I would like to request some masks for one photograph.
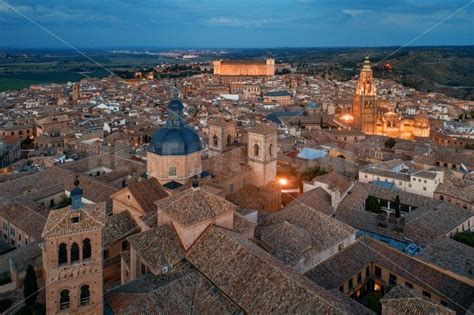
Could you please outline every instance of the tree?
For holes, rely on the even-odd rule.
[[[384,144],[385,147],[390,149],[394,147],[397,142],[396,139],[392,138],[390,138],[386,140]]]
[[[309,167],[304,170],[301,174],[300,178],[304,181],[309,181],[318,176],[319,176],[323,175],[327,173],[326,171],[317,166],[313,166],[315,167]]]
[[[393,206],[395,210],[395,214],[396,218],[400,218],[401,214],[400,213],[400,199],[399,195],[397,195],[393,204]]]
[[[373,293],[368,294],[366,298],[367,300],[367,307],[378,314],[381,314],[381,305],[380,301],[381,295],[379,292],[371,292]]]
[[[366,200],[366,210],[372,212],[376,213],[380,213],[381,211],[381,207],[380,203],[377,198],[376,198],[373,196],[369,196]]]
[[[36,301],[38,293],[38,288],[35,270],[31,264],[30,263],[27,267],[24,281],[23,294],[24,292],[25,303],[27,307],[30,307],[34,305]]]

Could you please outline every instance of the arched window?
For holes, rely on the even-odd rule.
[[[259,156],[259,146],[258,144],[254,144],[254,156]]]
[[[59,309],[62,310],[67,309],[70,307],[70,303],[69,290],[65,289],[60,292],[59,301]]]
[[[91,243],[90,239],[87,238],[83,240],[83,260],[86,260],[91,258]]]
[[[214,146],[218,146],[218,138],[215,134],[213,137],[213,144]]]
[[[67,264],[68,259],[67,256],[67,246],[65,243],[61,243],[59,246],[58,253],[58,265],[61,266]]]
[[[272,156],[273,154],[273,144],[270,144],[268,150],[269,156]]]
[[[75,242],[74,242],[71,247],[71,263],[75,263],[79,262],[79,253],[80,253],[78,244]]]
[[[227,146],[230,146],[232,142],[232,138],[231,135],[227,135]]]
[[[90,302],[90,296],[89,285],[82,285],[80,289],[80,305],[88,305]]]

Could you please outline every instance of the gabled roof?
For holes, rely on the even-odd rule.
[[[103,246],[109,245],[119,240],[124,238],[130,234],[136,232],[137,223],[134,220],[128,211],[121,211],[123,212],[113,214],[107,217],[105,222],[105,226],[103,230]]]
[[[352,312],[345,305],[335,298],[333,294],[316,285],[303,276],[287,268],[277,259],[257,246],[236,233],[211,225],[201,236],[187,254],[187,259],[202,273],[247,313],[276,314],[316,313],[321,314],[325,313],[338,314]]]
[[[181,193],[173,195],[155,202],[158,212],[164,213],[183,226],[189,226],[202,221],[213,218],[221,214],[228,212],[233,212],[235,209],[235,205],[224,199],[208,192],[202,189],[190,189]]]
[[[152,269],[160,271],[162,267],[169,266],[173,266],[179,262],[180,260],[184,258],[184,249],[181,244],[180,239],[173,228],[169,223],[161,226],[153,228],[132,236],[128,238],[130,245],[138,254],[145,263]]]
[[[56,210],[52,210],[49,214],[42,236],[46,239],[52,237],[69,235],[89,231],[102,229],[105,225],[105,203],[100,203],[96,204],[84,204],[83,207],[77,210],[72,210],[69,206],[65,208]],[[72,218],[78,215],[80,218],[78,223],[73,223]]]
[[[106,299],[114,314],[226,314],[243,314],[243,310],[229,299],[226,295],[211,282],[200,273],[189,263],[184,263],[174,269],[172,273],[157,276],[150,274],[146,275],[128,283],[112,289],[106,293]]]
[[[139,181],[132,184],[127,187],[128,190],[138,203],[142,209],[145,213],[157,211],[156,210],[154,202],[158,200],[163,198],[168,197],[168,194],[155,177],[150,179]]]
[[[369,264],[374,263],[387,269],[411,282],[420,286],[429,291],[435,292],[447,298],[448,306],[455,310],[462,311],[459,306],[450,301],[453,301],[466,309],[470,307],[474,293],[474,288],[466,283],[452,277],[436,268],[434,268],[379,241],[366,237],[362,237],[341,251],[322,262],[305,274],[307,276],[318,284],[327,289],[336,289],[343,283],[359,272],[365,269]]]
[[[13,203],[6,205],[0,205],[0,216],[11,222],[19,228],[37,240],[41,239],[41,234],[46,223],[47,219],[35,211],[18,203]]]

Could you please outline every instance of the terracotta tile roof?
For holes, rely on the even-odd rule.
[[[159,200],[163,198],[168,197],[168,194],[155,177],[147,180],[138,181],[132,184],[127,187],[130,192],[138,202],[145,213],[152,212],[156,211],[155,201]]]
[[[115,314],[244,314],[243,310],[229,299],[225,294],[188,263],[184,263],[171,273],[158,276],[150,274],[144,276],[138,279],[113,289],[106,293],[106,298],[114,313]]]
[[[244,234],[248,231],[252,231],[251,235],[255,229],[256,225],[255,223],[250,221],[247,219],[242,215],[237,212],[234,212],[234,221],[233,230],[238,233],[242,234],[243,232]]]
[[[153,228],[139,234],[133,235],[128,238],[131,247],[133,247],[144,262],[151,268],[160,272],[163,267],[176,265],[180,260],[184,258],[184,249],[181,244],[180,240],[173,227],[169,223],[161,226]]]
[[[133,233],[137,232],[137,224],[132,217],[128,211],[122,211],[122,212],[108,216],[106,217],[105,226],[103,230],[103,246],[107,246]]]
[[[254,244],[235,233],[215,226],[210,226],[203,234],[189,251],[186,258],[202,273],[247,313],[273,314],[302,313],[343,313],[350,312],[343,303],[339,303],[331,293],[312,283],[301,275],[287,268],[275,258]]]
[[[328,184],[329,189],[337,189],[342,193],[346,191],[350,188],[351,183],[345,177],[334,171],[332,171],[324,175],[319,176],[313,179],[315,181]]]
[[[217,183],[221,183],[227,179],[242,173],[244,172],[248,172],[252,169],[247,163],[247,154],[246,147],[238,147],[236,148],[218,155],[214,156],[202,161],[202,165],[203,169],[211,175],[211,181]]]
[[[11,222],[19,228],[37,240],[41,240],[41,235],[47,219],[33,210],[18,203],[12,203],[5,205],[0,205],[0,216]]]
[[[226,199],[236,205],[240,208],[245,209],[253,209],[262,210],[266,204],[266,200],[259,191],[259,188],[253,185],[248,185],[243,188],[227,196]]]
[[[451,315],[455,315],[455,312],[431,301],[405,286],[397,285],[384,295],[380,301],[383,307],[389,308],[392,312],[396,312],[398,314],[417,314],[421,315],[426,314]]]
[[[166,214],[184,226],[189,226],[207,219],[213,218],[224,213],[235,211],[235,205],[222,198],[200,189],[195,190],[190,189],[183,192],[168,197],[155,202],[158,210]]]
[[[330,248],[340,243],[351,236],[357,231],[351,227],[334,219],[319,211],[312,209],[312,204],[302,201],[305,204],[295,203],[286,207],[279,212],[268,216],[263,221],[260,236],[261,240],[265,248],[267,248],[276,256],[292,266],[300,260],[307,251],[312,250],[316,252],[321,252]]]
[[[435,193],[443,194],[454,197],[469,203],[474,203],[474,185],[469,181],[452,181],[438,184],[437,189],[436,187]]]
[[[462,208],[454,204],[441,201],[434,201],[432,204],[418,208],[410,213],[406,215],[407,221],[405,228],[405,235],[411,239],[415,240],[418,244],[425,245],[431,241],[439,237],[442,237],[467,220],[472,216],[470,210]]]
[[[209,125],[220,126],[225,126],[233,124],[233,121],[229,119],[226,119],[222,117],[212,117],[214,118],[210,118],[208,122]]]
[[[447,237],[442,237],[431,242],[423,249],[418,257],[423,260],[439,266],[444,269],[448,270],[465,277],[474,280],[474,250],[469,246]]]
[[[273,124],[259,123],[254,127],[247,130],[247,132],[252,133],[254,133],[264,135],[269,135],[277,133],[277,129]]]
[[[433,268],[426,264],[380,242],[367,237],[362,237],[342,251],[332,256],[318,265],[314,268],[306,273],[307,276],[318,284],[327,289],[336,289],[343,283],[359,272],[365,269],[371,263],[381,266],[406,279],[410,282],[418,285],[432,292],[439,293],[447,299],[449,307],[455,310],[460,310],[460,307],[449,301],[452,300],[466,309],[470,306],[474,295],[474,287],[449,276],[437,269]]]
[[[97,204],[84,204],[83,207],[77,210],[71,210],[70,206],[62,209],[54,210],[50,211],[42,236],[47,239],[51,237],[61,236],[69,234],[80,233],[86,231],[90,231],[102,229],[105,224],[105,203],[101,203]],[[71,219],[79,214],[80,218],[78,223],[73,223]]]
[[[304,205],[308,206],[323,213],[330,216],[333,212],[333,208],[331,204],[331,198],[329,194],[321,188],[318,187],[300,195],[297,199],[292,201],[283,208],[288,209],[295,207],[305,207]]]

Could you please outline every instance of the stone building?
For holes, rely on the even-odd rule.
[[[235,125],[232,121],[228,120],[227,120],[220,117],[212,119],[209,123],[209,156],[214,156],[214,155],[223,153],[227,151],[232,148],[234,143],[236,139],[236,130]]]
[[[277,129],[270,125],[260,124],[248,131],[248,162],[252,169],[253,170],[251,178],[253,184],[257,186],[263,186],[272,181],[276,178],[277,144]]]
[[[42,236],[45,241],[42,248],[43,266],[46,285],[45,291],[46,297],[46,314],[66,313],[71,314],[103,314],[103,276],[102,253],[102,232],[105,221],[105,204],[82,204],[83,191],[78,187],[79,182],[76,178],[75,188],[71,192],[71,206],[61,209],[51,211],[45,225]]]
[[[363,133],[371,135],[380,135],[397,138],[408,139],[412,139],[416,137],[430,137],[430,123],[428,118],[425,114],[421,113],[412,118],[403,117],[398,113],[391,111],[383,113],[378,105],[375,81],[369,58],[366,56],[358,80],[356,90],[354,95],[352,113],[353,111],[353,123],[356,128],[360,129]]]
[[[215,75],[230,76],[273,76],[275,73],[275,62],[274,58],[270,57],[263,60],[217,60],[213,62],[213,72]]]
[[[148,147],[147,156],[147,173],[149,177],[154,177],[165,187],[170,186],[181,185],[194,176],[201,174],[202,170],[201,163],[201,157],[202,145],[198,133],[186,124],[183,117],[183,110],[184,106],[180,100],[174,99],[169,103],[168,110],[168,119],[165,127],[158,129],[153,136]]]

